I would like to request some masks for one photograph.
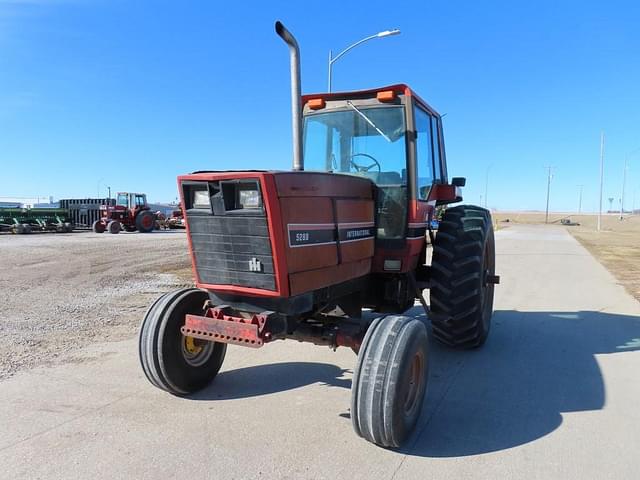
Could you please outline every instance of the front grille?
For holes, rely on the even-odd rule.
[[[210,212],[187,213],[187,219],[198,276],[202,283],[239,286],[271,290],[275,290],[275,280],[271,247],[266,215],[215,215]],[[260,272],[251,270],[259,268]]]

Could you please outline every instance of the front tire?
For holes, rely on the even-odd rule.
[[[139,336],[139,356],[142,368],[148,380],[157,387],[175,395],[183,396],[193,393],[207,386],[217,374],[224,360],[227,344],[194,339],[183,335],[180,330],[183,325],[187,314],[203,314],[205,301],[209,298],[207,292],[198,289],[190,288],[167,293],[158,299],[148,310],[141,325]]]
[[[401,446],[415,428],[421,411],[426,389],[428,373],[428,339],[425,325],[419,320],[409,317],[393,315],[376,319],[368,329],[360,349],[352,383],[351,414],[353,428],[358,435],[379,446],[396,448]]]
[[[439,225],[434,244],[430,296],[430,317],[435,338],[446,345],[457,348],[475,348],[483,345],[488,336],[493,309],[494,287],[492,279],[495,275],[495,249],[494,236],[490,212],[480,207],[463,205],[447,209]]]
[[[120,222],[116,220],[111,220],[107,225],[107,230],[112,234],[117,234],[121,232],[122,226]]]
[[[93,232],[96,233],[104,233],[105,229],[105,226],[103,222],[99,220],[97,220],[93,223],[92,228]]]

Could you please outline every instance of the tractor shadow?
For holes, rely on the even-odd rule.
[[[605,383],[596,356],[640,350],[640,317],[611,314],[591,311],[569,312],[539,312],[495,311],[492,323],[492,331],[486,344],[478,351],[453,351],[432,340],[431,345],[429,386],[421,418],[413,436],[401,453],[425,457],[457,457],[498,451],[529,443],[550,433],[562,425],[562,413],[598,410],[604,408],[606,397]],[[415,309],[409,312],[419,317],[420,313]]]
[[[291,390],[311,384],[318,383],[329,386],[347,388],[351,387],[351,378],[342,378],[348,371],[331,364],[307,362],[283,362],[273,364],[259,365],[220,372],[211,385],[203,390],[188,397],[194,400],[228,400],[259,396]]]

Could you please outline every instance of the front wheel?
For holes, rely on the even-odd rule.
[[[92,229],[94,233],[103,233],[105,230],[105,226],[103,222],[99,220],[96,220],[92,225]]]
[[[121,232],[122,227],[120,222],[116,220],[111,220],[107,225],[107,230],[112,234],[117,234]]]
[[[351,417],[354,430],[358,435],[379,446],[396,448],[401,446],[415,428],[421,411],[426,389],[428,374],[428,338],[425,325],[420,320],[403,316],[387,316],[375,320],[368,329],[359,352],[357,365],[354,374],[351,398]]]
[[[149,381],[157,387],[175,395],[186,395],[197,391],[208,385],[217,374],[223,362],[226,352],[226,344],[196,339],[182,334],[180,329],[184,324],[186,314],[204,315],[204,305],[208,297],[207,292],[198,289],[190,288],[167,293],[158,299],[148,310],[141,325],[139,336],[139,356],[142,368]]]

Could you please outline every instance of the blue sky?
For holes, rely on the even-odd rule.
[[[105,195],[107,184],[117,190],[146,191],[153,201],[170,201],[176,197],[175,176],[198,169],[289,169],[291,162],[288,52],[272,28],[278,18],[297,35],[302,51],[303,92],[325,91],[328,49],[338,51],[358,39],[381,30],[400,28],[402,35],[371,41],[351,52],[334,65],[334,90],[357,89],[406,82],[443,115],[450,175],[466,176],[465,201],[478,203],[484,193],[486,173],[489,167],[489,206],[501,209],[544,209],[546,189],[546,164],[555,166],[551,200],[552,210],[576,210],[579,184],[584,184],[583,210],[597,210],[600,130],[606,133],[605,197],[620,197],[624,154],[640,148],[640,1],[549,1],[347,2],[186,2],[95,0],[0,0],[0,196],[52,195],[57,198]],[[634,190],[640,208],[640,150],[629,158],[626,205],[630,207]]]

